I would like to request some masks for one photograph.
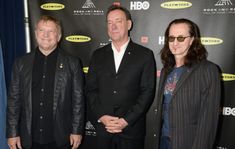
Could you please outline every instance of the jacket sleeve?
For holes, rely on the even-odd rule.
[[[218,121],[219,113],[219,109],[221,93],[221,82],[220,78],[221,78],[217,67],[216,66],[216,65],[210,63],[209,65],[204,65],[202,72],[203,76],[201,82],[202,85],[201,92],[202,101],[200,111],[198,114],[199,116],[196,133],[195,139],[193,144],[192,149],[211,149],[213,145],[215,139]]]
[[[96,53],[95,51],[92,57],[90,62],[89,69],[86,80],[86,96],[88,100],[88,104],[91,110],[94,115],[96,120],[98,120],[101,116],[105,115],[105,114],[102,109],[103,109],[99,101],[98,96],[98,84],[97,80],[96,63]]]
[[[142,71],[142,75],[140,79],[140,91],[139,96],[136,101],[136,105],[135,103],[128,111],[124,117],[124,118],[128,123],[129,125],[133,125],[138,119],[144,115],[145,115],[153,101],[155,95],[156,79],[156,65],[153,52],[152,51],[148,53],[147,59],[145,63]]]
[[[72,75],[72,132],[70,133],[75,134],[82,134],[84,130],[84,111],[85,107],[84,102],[84,75],[83,73],[81,61],[78,59],[76,59],[74,63],[71,63]]]
[[[13,67],[11,77],[11,81],[9,86],[7,104],[7,110],[6,115],[7,113],[6,124],[6,137],[9,138],[15,137],[19,136],[19,122],[21,110],[21,106],[20,95],[21,91],[20,82],[20,72],[22,68],[22,65],[20,65],[20,62],[18,58],[13,65]]]

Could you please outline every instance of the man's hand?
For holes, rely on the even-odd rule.
[[[8,145],[10,149],[18,149],[16,148],[21,149],[22,149],[20,138],[21,137],[16,137],[12,138],[8,138]]]
[[[106,115],[102,116],[99,120],[105,125],[106,130],[110,133],[118,133],[122,132],[122,131],[128,124],[125,119],[112,116]]]
[[[112,125],[114,122],[115,121],[119,119],[120,118],[112,116],[106,115],[104,115],[100,118],[98,119],[106,126]]]
[[[122,118],[119,118],[119,119],[112,122],[112,125],[109,125],[105,127],[108,132],[113,133],[118,133],[122,132],[122,131],[128,124],[126,120]]]
[[[82,137],[82,135],[78,135],[72,134],[70,136],[70,144],[72,147],[72,149],[77,149],[81,143]]]

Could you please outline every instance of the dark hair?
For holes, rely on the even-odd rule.
[[[127,20],[131,20],[132,22],[131,14],[130,13],[126,8],[119,5],[111,5],[108,9],[107,13],[106,14],[106,19],[107,21],[107,17],[110,12],[116,10],[120,10],[124,12]]]
[[[189,27],[189,32],[191,37],[195,37],[194,38],[193,42],[188,51],[187,55],[185,56],[184,63],[185,65],[190,67],[193,63],[196,63],[203,60],[207,58],[207,52],[204,46],[202,45],[200,37],[200,32],[198,26],[193,22],[187,19],[182,18],[180,19],[176,19],[171,22],[170,23],[167,28],[165,32],[165,38],[164,47],[160,50],[161,58],[164,68],[167,72],[168,71],[175,66],[175,61],[174,56],[171,52],[169,48],[168,38],[169,34],[170,27],[174,24],[179,24],[184,23],[188,25]]]
[[[54,23],[55,23],[56,26],[59,33],[61,34],[62,33],[62,29],[60,21],[53,17],[48,15],[45,15],[41,16],[41,17],[38,21],[36,25],[35,29],[37,29],[37,26],[40,21],[41,21],[45,22],[50,21]]]

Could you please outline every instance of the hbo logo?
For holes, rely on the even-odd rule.
[[[130,10],[143,10],[141,9],[146,10],[150,7],[150,6],[149,2],[145,1],[144,2],[136,1],[133,2],[132,0],[130,3]]]
[[[228,115],[226,116],[231,115],[235,116],[235,108],[228,107],[224,107],[223,110],[223,115]]]

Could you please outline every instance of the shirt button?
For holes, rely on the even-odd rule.
[[[44,131],[42,130],[44,129],[39,129],[40,132]]]
[[[114,94],[118,93],[116,92],[118,91],[113,91]]]
[[[40,106],[43,106],[43,102],[40,102]]]
[[[43,75],[43,78],[45,78],[45,75]]]
[[[43,116],[40,116],[40,119],[43,119]]]
[[[43,92],[44,90],[42,87],[41,91]]]

